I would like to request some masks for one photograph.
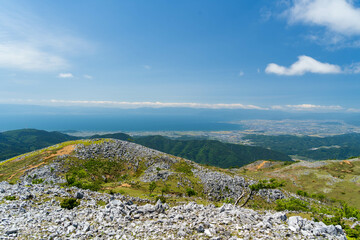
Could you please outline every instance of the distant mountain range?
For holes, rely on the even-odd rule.
[[[192,160],[198,163],[226,168],[233,167],[240,167],[257,160],[267,160],[292,161],[290,157],[285,154],[275,151],[259,147],[246,146],[237,144],[223,143],[219,141],[209,140],[174,140],[160,136],[152,136],[133,138],[129,135],[122,133],[113,133],[115,134],[95,135],[89,137],[90,139],[99,138],[112,138],[121,140],[130,141],[167,153]],[[82,138],[72,136],[58,132],[49,132],[41,130],[31,129],[23,129],[0,133],[0,160],[4,160],[20,154],[49,146],[66,141],[73,140],[77,140]]]

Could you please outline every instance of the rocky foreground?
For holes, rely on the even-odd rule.
[[[187,204],[171,207],[160,202],[151,205],[148,200],[125,197],[119,194],[112,195],[73,188],[62,188],[58,185],[42,184],[19,184],[11,185],[6,182],[0,182],[0,239],[347,239],[340,226],[327,226],[321,222],[310,221],[297,216],[287,217],[286,212],[267,212],[261,213],[256,211],[227,204],[217,208],[212,205],[204,206],[192,202]],[[81,200],[81,205],[71,210],[60,208],[60,199],[68,197],[75,197]],[[4,196],[15,196],[16,200],[5,200]]]

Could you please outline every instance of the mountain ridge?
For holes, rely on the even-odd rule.
[[[250,234],[257,238],[268,237],[275,239],[287,237],[305,239],[309,236],[330,239],[345,239],[344,229],[351,235],[353,230],[347,225],[334,226],[332,222],[318,223],[296,215],[274,210],[292,208],[290,204],[300,204],[302,211],[310,211],[309,206],[326,208],[330,212],[332,205],[309,198],[305,198],[284,190],[276,179],[258,180],[240,174],[241,169],[224,169],[202,165],[130,142],[111,139],[91,139],[70,141],[12,158],[0,164],[0,181],[8,180],[12,185],[6,182],[0,182],[0,195],[3,199],[0,209],[1,213],[12,216],[4,225],[0,222],[0,230],[7,236],[35,236],[42,237],[53,229],[57,230],[49,235],[62,238],[67,235],[77,238],[82,236],[104,238],[117,235],[129,237],[136,229],[142,229],[140,232],[136,231],[135,240],[150,236],[164,239],[163,230],[172,238],[185,238],[194,239],[215,237],[225,239],[244,238]],[[79,206],[71,210],[62,209],[63,203],[72,197],[77,201]],[[15,212],[9,206],[20,204],[24,210]],[[240,199],[238,205],[245,205],[256,210],[246,209],[235,205],[236,199]],[[32,223],[41,225],[45,232],[38,232]],[[147,221],[154,222],[150,227],[143,224]],[[307,227],[304,231],[299,231],[304,223]],[[175,231],[166,227],[174,225]],[[47,219],[46,224],[37,221]],[[155,225],[165,220],[166,224]],[[237,228],[248,224],[245,228]],[[48,209],[48,213],[41,209]]]
[[[212,165],[225,168],[232,167],[239,167],[256,160],[262,159],[264,160],[271,159],[287,161],[291,161],[291,158],[284,154],[258,147],[252,147],[232,144],[209,140],[173,140],[159,136],[151,136],[144,138],[134,138],[127,134],[123,133],[113,133],[115,134],[95,135],[88,137],[89,139],[100,138],[110,138],[134,142],[171,154],[189,159],[199,163]],[[0,159],[4,160],[11,157],[37,149],[70,140],[79,140],[80,138],[57,132],[48,132],[40,130],[30,129],[19,130],[0,133]],[[7,138],[1,139],[1,136],[11,136],[11,141],[7,141]]]

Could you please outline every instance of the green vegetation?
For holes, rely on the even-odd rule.
[[[305,191],[300,190],[296,191],[297,195],[299,195],[305,197],[309,197],[309,194]]]
[[[34,179],[32,180],[32,184],[40,184],[44,182],[44,179],[40,178],[38,179]]]
[[[190,197],[197,195],[196,194],[195,190],[191,188],[187,188],[186,191],[187,196]]]
[[[163,196],[157,196],[156,199],[156,203],[159,199],[162,203],[166,203],[166,198]]]
[[[211,140],[172,140],[168,138],[160,136],[149,136],[145,137],[134,138],[134,142],[166,153],[192,160],[198,163],[225,168],[234,167],[239,167],[260,159],[265,160],[272,159],[284,161],[291,161],[291,158],[282,153],[259,147],[246,146],[237,144],[223,143],[219,141]]]
[[[276,201],[276,205],[275,209],[279,211],[289,210],[292,211],[301,211],[309,213],[309,218],[317,221],[321,221],[328,225],[341,225],[344,230],[349,238],[350,239],[360,239],[360,225],[353,229],[351,229],[349,224],[342,219],[347,218],[351,218],[360,219],[360,211],[353,207],[347,205],[346,203],[332,200],[332,201],[327,200],[328,204],[318,204],[312,200],[306,201],[300,199],[294,198],[287,199],[280,199]]]
[[[0,162],[0,181],[7,181],[10,183],[15,183],[24,172],[25,171],[42,165],[51,162],[58,150],[62,149],[65,147],[78,143],[82,143],[84,141],[68,141],[43,149],[28,153]],[[31,177],[36,178],[36,175]]]
[[[83,160],[73,159],[69,159],[67,163],[71,166],[66,176],[67,186],[75,186],[80,188],[94,190],[92,191],[97,191],[101,189],[102,185],[108,182],[118,181],[124,170],[124,164],[120,162],[113,161],[109,161],[106,159],[89,159]]]
[[[80,205],[80,201],[78,199],[72,198],[66,198],[68,199],[63,199],[63,200],[60,204],[61,208],[69,209],[69,210],[74,208]]]
[[[249,187],[251,191],[259,191],[261,189],[273,189],[285,186],[285,181],[278,182],[276,179],[273,178],[268,181],[269,180],[261,180],[256,184],[250,185]]]
[[[15,196],[5,196],[4,199],[9,201],[13,201],[17,199],[16,198]]]
[[[358,237],[358,230],[348,228],[349,221],[342,219],[353,217],[360,219],[359,209],[355,208],[360,204],[359,189],[360,161],[355,160],[349,161],[328,162],[313,167],[309,164],[277,161],[259,161],[241,169],[222,169],[212,166],[204,166],[205,168],[233,176],[238,174],[258,181],[257,183],[249,186],[251,192],[243,195],[245,201],[229,198],[221,200],[212,204],[221,204],[221,202],[243,204],[250,208],[262,210],[269,209],[297,211],[301,211],[315,219],[329,224],[335,222],[343,226],[349,236]],[[122,159],[110,159],[99,156],[94,159],[78,159],[73,154],[63,159],[65,172],[64,176],[67,181],[64,185],[106,192],[112,194],[116,193],[166,202],[170,205],[190,200],[186,197],[198,196],[192,200],[203,203],[210,203],[203,194],[204,188],[200,181],[193,173],[193,163],[177,157],[175,163],[171,165],[170,171],[174,173],[165,180],[147,183],[140,180],[149,165],[148,159],[144,158],[133,161],[126,161]],[[0,180],[7,180],[14,183],[28,169],[50,163],[60,151],[67,146],[80,143],[87,145],[94,143],[98,144],[109,140],[101,139],[96,141],[86,140],[80,140],[67,142],[34,152],[0,163]],[[262,189],[281,188],[297,194],[302,197],[279,200],[274,203],[270,203],[253,193]],[[187,145],[189,141],[180,141],[179,150],[186,146],[189,153],[200,152],[205,155],[193,155],[209,157],[211,152],[212,143],[217,141],[206,141],[211,146],[196,145],[201,141],[196,141],[194,148]],[[77,206],[81,203],[74,198],[61,201],[62,207],[69,209]],[[45,181],[34,175],[32,179],[32,184],[39,184]],[[103,206],[107,203],[98,201],[96,205]],[[223,193],[229,191],[228,187],[224,186]],[[159,158],[154,158],[155,162],[162,160],[160,155]],[[155,168],[159,174],[163,169]],[[9,197],[9,201],[17,198]]]
[[[305,136],[283,135],[278,136],[262,135],[251,134],[244,137],[254,143],[255,145],[281,152],[290,155],[295,155],[305,157],[309,159],[319,160],[336,159],[344,159],[351,158],[355,156],[360,156],[360,133],[352,133],[350,134],[339,135],[327,137],[315,137]]]
[[[78,138],[57,132],[49,132],[40,130],[30,129],[22,129],[18,130],[3,132],[0,133],[0,161],[22,154],[63,142],[76,139]]]
[[[183,173],[187,175],[191,176],[193,175],[192,170],[192,166],[187,163],[183,160],[179,162],[174,164],[173,167],[177,173],[178,172]]]
[[[258,162],[257,165],[252,165],[246,166],[247,171],[239,170],[235,172],[259,180],[270,178],[274,178],[285,181],[287,184],[283,188],[288,191],[292,192],[304,197],[313,198],[324,202],[327,199],[335,199],[343,201],[354,207],[360,206],[360,191],[359,187],[360,179],[360,161],[356,160],[346,161],[325,161],[319,165],[313,165],[309,163],[296,163],[288,166],[283,163],[279,162],[268,164],[268,167],[258,168],[264,162]]]
[[[103,138],[109,138],[121,140],[128,141],[133,141],[132,137],[130,135],[123,133],[113,133],[115,134],[111,134],[95,135],[91,136],[90,139]]]
[[[100,206],[105,206],[106,204],[106,202],[102,200],[98,200],[100,201],[97,201],[97,205]]]
[[[58,132],[50,132],[41,130],[31,129],[21,129],[17,130],[2,132],[0,134],[0,161],[25,153],[26,153],[40,149],[60,143],[67,141],[80,139],[80,138],[72,136]],[[101,138],[112,138],[121,140],[132,141],[133,139],[129,135],[122,133],[114,133],[116,134],[94,135],[90,137],[90,139]]]
[[[157,186],[155,182],[154,181],[150,183],[149,188],[149,195],[151,195],[154,190],[155,190]]]
[[[291,161],[290,157],[282,153],[270,150],[264,148],[225,143],[211,140],[173,140],[160,136],[151,136],[138,138],[134,139],[129,135],[122,133],[113,133],[115,134],[93,135],[89,139],[102,138],[112,138],[121,140],[132,141],[145,146],[177,156],[192,160],[198,163],[226,168],[233,167],[240,167],[256,160],[260,159],[265,160],[274,159],[284,161]],[[66,141],[79,139],[79,138],[57,132],[50,132],[32,129],[22,129],[0,133],[0,161],[17,155],[46,147]]]
[[[282,211],[286,210],[295,211],[308,211],[309,209],[309,203],[306,202],[296,198],[291,197],[293,198],[285,199],[278,199],[276,202],[277,205],[276,208],[277,211]]]

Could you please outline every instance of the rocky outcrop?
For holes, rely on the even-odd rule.
[[[176,175],[181,179],[186,180],[181,173],[175,172],[172,166],[180,161],[180,158],[167,154],[130,142],[112,139],[110,140],[99,140],[95,139],[92,144],[79,144],[75,145],[73,156],[82,159],[88,159],[105,158],[111,161],[119,161],[126,162],[135,173],[141,164],[147,168],[140,177],[139,180],[144,182],[161,181],[167,181],[170,176]],[[226,199],[231,199],[235,200],[252,184],[257,181],[247,180],[243,177],[233,174],[227,174],[222,172],[211,170],[191,161],[183,159],[192,169],[194,175],[203,187],[203,192],[208,199],[218,201]],[[65,172],[62,162],[69,156],[66,155],[58,156],[53,163],[33,169],[25,174],[21,180],[26,184],[30,184],[35,179],[42,179],[47,183],[61,183],[65,182],[63,177]],[[257,194],[265,199],[269,202],[284,198],[285,196],[282,191],[275,189],[262,189]],[[185,183],[177,182],[179,186]],[[191,188],[191,184],[186,183]]]
[[[58,186],[41,184],[27,186],[20,184],[11,185],[6,182],[0,182],[0,198],[2,202],[0,206],[0,239],[87,239],[91,238],[100,239],[233,239],[347,239],[340,226],[327,226],[322,223],[316,223],[297,216],[288,218],[284,212],[259,212],[226,204],[218,208],[213,205],[204,206],[193,202],[172,207],[159,201],[155,204],[151,204],[146,200],[135,198],[127,198],[118,194],[112,195],[73,188],[62,188]],[[81,205],[71,210],[61,209],[58,199],[76,196],[81,201]],[[14,196],[17,200],[10,201],[2,199],[6,196]],[[30,193],[32,197],[28,199]]]

